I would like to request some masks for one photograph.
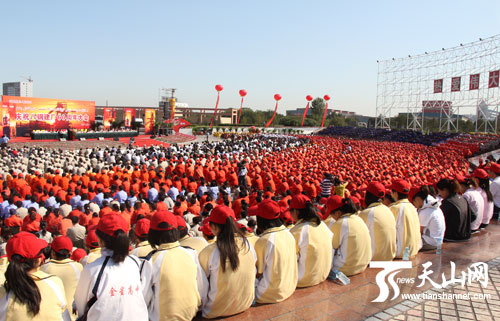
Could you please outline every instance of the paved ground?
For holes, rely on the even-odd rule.
[[[402,294],[417,294],[432,290],[428,281],[423,287],[417,287],[420,282],[417,277],[422,274],[422,263],[432,262],[430,269],[435,272],[429,277],[436,282],[441,283],[441,274],[445,273],[446,279],[450,279],[450,260],[456,264],[457,278],[460,271],[465,270],[473,263],[482,262],[489,262],[489,282],[486,288],[481,288],[476,281],[462,289],[461,285],[448,287],[444,293],[478,293],[491,294],[490,299],[458,300],[445,299],[441,300],[403,300],[401,295],[393,301],[388,301],[381,303],[371,303],[379,294],[379,289],[374,278],[381,269],[368,269],[362,274],[352,277],[350,285],[344,286],[328,280],[314,287],[296,290],[292,297],[278,304],[256,306],[241,314],[226,319],[229,320],[362,320],[366,319],[375,320],[385,319],[406,320],[457,320],[500,320],[500,301],[499,297],[500,285],[500,225],[494,222],[486,230],[474,235],[468,242],[460,243],[444,243],[442,255],[438,255],[433,252],[419,253],[413,261],[413,268],[400,272],[396,277],[407,278],[417,278],[417,282],[413,284],[398,284]]]

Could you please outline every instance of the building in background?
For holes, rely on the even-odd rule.
[[[3,83],[3,95],[6,96],[30,97],[33,97],[33,81],[30,81],[26,82],[13,82]]]
[[[329,109],[327,111],[327,115],[341,115],[345,117],[354,117],[358,115],[354,112],[341,110]],[[286,116],[302,116],[305,110],[305,108],[298,108],[294,110],[287,110],[286,112]],[[307,116],[311,116],[312,115],[312,111],[311,107],[308,111]]]

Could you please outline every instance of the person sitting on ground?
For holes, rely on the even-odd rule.
[[[466,200],[462,196],[457,193],[459,189],[457,180],[441,179],[436,185],[438,192],[442,199],[440,209],[442,210],[445,220],[445,229],[444,241],[464,241],[470,239],[471,235],[471,224],[472,212]]]

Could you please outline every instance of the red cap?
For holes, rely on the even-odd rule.
[[[74,250],[70,258],[74,261],[76,262],[80,262],[81,259],[87,255],[86,251],[80,248]]]
[[[420,191],[421,187],[419,186],[415,186],[411,188],[409,192],[408,197],[409,201],[411,202],[413,201],[413,197]]]
[[[114,237],[114,233],[119,230],[121,230],[128,234],[130,228],[128,222],[120,215],[111,213],[103,216],[100,220],[97,226],[97,230],[98,230],[110,236]]]
[[[70,238],[66,236],[58,236],[52,241],[51,246],[52,250],[56,251],[54,252],[58,252],[61,250],[68,250],[71,254],[71,252],[73,248],[73,244]]]
[[[173,213],[167,210],[162,210],[157,212],[152,216],[150,229],[155,230],[161,231],[165,231],[175,229],[178,227],[178,223],[176,218]],[[165,227],[160,227],[158,226],[163,223],[167,223],[169,225]]]
[[[394,181],[391,186],[391,189],[399,193],[404,194],[408,194],[410,190],[410,185],[406,180],[402,179],[397,179],[399,180]]]
[[[297,194],[293,196],[290,202],[290,209],[303,209],[306,207],[306,203],[311,201],[310,200],[309,197],[303,194]]]
[[[343,206],[342,197],[338,195],[333,195],[328,198],[326,206],[327,206],[328,213],[332,213],[331,212],[340,208]]]
[[[143,237],[147,236],[150,228],[150,224],[151,222],[149,219],[143,218],[136,222],[135,229],[135,234],[139,237]]]
[[[361,207],[361,203],[360,201],[357,197],[353,196],[351,196],[351,199],[354,204],[359,207],[360,205]]]
[[[253,230],[247,226],[241,223],[237,223],[238,229],[243,230],[241,229],[245,229],[247,231],[245,232],[252,233],[253,233]]]
[[[33,234],[28,232],[20,232],[12,237],[7,243],[6,250],[9,261],[12,259],[12,255],[17,254],[24,258],[31,259],[38,258],[42,256],[41,251],[49,245],[45,240],[39,239]]]
[[[226,221],[228,217],[232,217],[234,222],[235,220],[236,222],[235,215],[235,214],[233,210],[225,205],[219,205],[212,210],[209,217],[208,216],[209,222],[210,222],[218,224],[225,224]]]
[[[461,183],[465,182],[467,178],[465,176],[461,175],[456,175],[456,177],[455,177],[458,182]]]
[[[95,226],[93,229],[89,229],[88,233],[86,237],[85,242],[88,248],[98,248],[99,246],[97,235],[95,233]]]
[[[375,196],[380,198],[383,197],[384,197],[386,189],[382,183],[375,181],[371,181],[373,182],[370,182],[366,190]]]
[[[489,177],[488,173],[483,169],[480,169],[478,168],[473,171],[472,176],[481,179],[485,179]]]
[[[258,208],[257,216],[266,219],[271,220],[279,218],[281,213],[281,209],[278,203],[271,199],[266,199],[259,203]]]
[[[186,222],[182,216],[180,216],[176,215],[175,218],[176,216],[178,228],[182,229],[186,229],[187,227],[187,226]]]
[[[214,236],[214,234],[212,232],[208,222],[207,222],[198,228],[199,232],[200,231],[204,234],[208,236]]]
[[[496,163],[493,163],[493,162],[489,164],[488,170],[489,170],[495,173],[500,174],[500,164]]]

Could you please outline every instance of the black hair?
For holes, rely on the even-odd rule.
[[[187,226],[180,226],[178,227],[179,235],[179,239],[181,239],[187,235],[188,235],[188,230]]]
[[[318,225],[321,223],[321,219],[317,212],[317,211],[313,204],[309,201],[306,202],[306,207],[298,210],[298,218],[303,220],[305,221],[317,223],[315,224]]]
[[[195,216],[194,218],[193,216],[193,225],[195,225],[199,224],[203,221],[203,217],[199,216]]]
[[[29,274],[29,271],[38,267],[38,259],[27,259],[17,254],[13,254],[4,276],[6,280],[4,284],[7,292],[13,292],[15,301],[16,299],[21,303],[27,305],[27,310],[35,316],[40,312],[41,294],[36,284]]]
[[[436,185],[436,186],[438,189],[439,190],[448,190],[451,197],[459,191],[459,184],[457,180],[441,179]]]
[[[368,206],[374,203],[380,202],[381,200],[381,198],[375,195],[368,191],[366,191],[365,198],[365,202],[366,206]]]
[[[356,213],[357,212],[356,207],[352,200],[349,198],[345,198],[342,200],[342,204],[343,204],[338,210],[342,212],[344,214],[352,213]]]
[[[226,263],[228,260],[232,271],[236,271],[238,268],[240,263],[238,254],[241,249],[239,249],[235,238],[236,234],[241,237],[244,241],[245,246],[248,251],[249,247],[248,242],[243,232],[238,229],[232,217],[227,217],[225,224],[210,223],[211,225],[215,225],[219,227],[219,234],[217,235],[216,244],[219,251],[220,257],[220,265],[224,273],[226,270]]]
[[[71,220],[73,224],[77,224],[79,221],[79,217],[77,216],[73,216],[72,215]]]
[[[147,239],[152,247],[156,248],[162,244],[167,243],[171,243],[176,242],[179,238],[179,233],[178,229],[172,227],[171,229],[163,231],[151,229],[149,231]],[[165,222],[161,222],[158,227],[161,228],[169,228],[172,226]]]
[[[67,259],[71,256],[71,252],[69,250],[65,249],[62,249],[58,251],[52,250],[54,254],[55,258],[55,260],[62,260]]]
[[[257,230],[258,234],[262,233],[266,230],[270,228],[279,227],[283,225],[283,221],[279,218],[273,219],[266,219],[259,216],[257,216]]]
[[[113,237],[99,230],[94,231],[98,237],[103,241],[104,247],[108,249],[113,251],[113,254],[111,258],[115,263],[119,263],[123,262],[128,255],[129,251],[129,246],[130,244],[128,236],[123,230],[116,230]]]

